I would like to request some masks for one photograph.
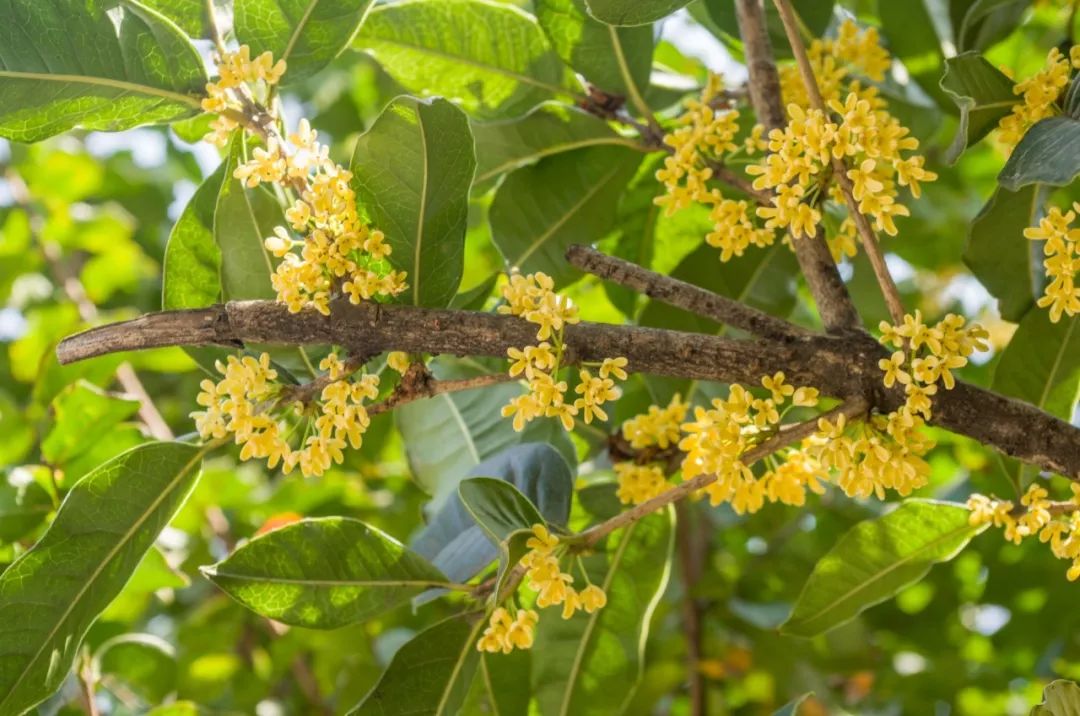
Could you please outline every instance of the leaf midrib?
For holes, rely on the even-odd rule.
[[[320,0],[311,0],[305,10],[292,33],[280,59],[287,61],[295,47],[303,30],[305,29],[315,8],[318,4]]]
[[[107,78],[84,75],[58,74],[16,71],[8,70],[0,70],[0,78],[19,79],[63,83],[76,83],[108,87],[125,91],[158,97],[185,104],[194,108],[201,109],[201,101],[195,97],[147,85]]]
[[[454,585],[448,582],[437,580],[372,580],[368,581],[352,580],[289,578],[225,572],[211,568],[203,568],[203,573],[208,577],[212,578],[216,577],[269,584],[294,585],[318,587],[407,587],[430,588],[448,588]]]
[[[416,115],[421,145],[422,165],[421,186],[416,226],[412,282],[413,286],[413,303],[417,306],[421,305],[420,284],[420,271],[421,253],[423,242],[423,231],[427,208],[427,199],[429,167],[429,160],[427,148],[427,140],[422,113],[423,105],[417,103],[416,108]]]

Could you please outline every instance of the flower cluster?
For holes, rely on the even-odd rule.
[[[522,376],[528,384],[528,392],[514,398],[501,410],[504,417],[513,416],[514,430],[521,431],[530,420],[543,416],[558,418],[566,430],[573,430],[575,417],[580,414],[586,423],[591,423],[593,419],[608,420],[602,406],[619,395],[614,379],[626,380],[625,367],[628,361],[624,358],[608,358],[599,363],[596,377],[588,368],[579,369],[579,381],[574,391],[580,396],[571,402],[567,397],[568,383],[559,377],[564,351],[563,335],[565,327],[579,322],[576,306],[554,292],[553,279],[541,272],[525,275],[514,272],[502,292],[506,303],[498,307],[498,312],[521,317],[539,326],[536,336],[538,343],[520,349],[511,347],[507,353],[512,362],[509,371],[510,377]]]
[[[249,159],[236,168],[233,176],[252,188],[264,182],[289,186],[298,196],[284,214],[290,227],[275,227],[273,235],[265,239],[264,246],[280,260],[271,281],[279,299],[294,313],[309,307],[329,316],[330,295],[338,288],[353,302],[398,294],[406,288],[405,273],[388,269],[385,259],[392,252],[382,232],[370,228],[359,217],[351,173],[329,158],[329,147],[318,142],[318,134],[305,119],[300,121],[297,130],[284,139],[276,129],[282,122],[259,104],[268,102],[267,92],[259,89],[273,86],[284,71],[284,62],[273,63],[268,52],[251,61],[246,45],[236,53],[226,53],[219,62],[220,81],[207,86],[209,96],[203,103],[208,111],[222,112],[207,140],[221,145],[240,122],[264,144],[253,149]],[[295,240],[289,228],[301,237]]]
[[[621,429],[622,436],[639,454],[637,460],[615,463],[614,468],[618,483],[617,496],[623,504],[640,504],[666,491],[671,486],[665,476],[664,461],[658,453],[676,447],[681,437],[681,425],[685,418],[689,407],[677,393],[665,409],[652,404],[646,412],[624,422]]]
[[[573,576],[561,571],[560,555],[565,552],[556,536],[551,534],[545,525],[537,524],[532,527],[532,535],[525,544],[530,550],[521,560],[520,564],[526,568],[525,579],[529,589],[537,592],[536,607],[543,608],[562,605],[562,619],[570,619],[579,609],[591,614],[607,605],[606,593],[598,586],[589,584],[579,592],[572,587]],[[537,611],[519,609],[514,619],[504,607],[498,607],[492,614],[487,627],[477,644],[479,651],[508,653],[515,648],[529,648],[533,642],[534,628],[538,619]],[[589,577],[581,570],[587,581]]]
[[[1030,127],[1040,120],[1059,114],[1061,110],[1059,101],[1070,80],[1073,68],[1080,69],[1080,46],[1074,46],[1070,51],[1070,57],[1065,57],[1058,48],[1050,49],[1044,69],[1024,81],[1016,83],[1013,89],[1014,94],[1022,96],[1022,101],[1014,105],[1011,113],[1003,118],[998,125],[998,138],[1009,155]]]
[[[767,498],[771,501],[787,501],[793,495],[790,486],[778,487],[771,484],[778,480],[788,482],[798,474],[789,470],[779,477],[771,470],[759,479],[741,459],[746,451],[778,432],[782,417],[780,409],[799,406],[812,407],[818,404],[818,393],[815,388],[789,386],[783,373],[762,378],[762,385],[769,393],[768,397],[758,398],[738,384],[732,385],[726,399],[717,398],[712,401],[712,408],[696,407],[691,421],[680,426],[684,436],[678,445],[686,454],[681,466],[683,478],[689,480],[701,474],[714,474],[717,479],[704,488],[714,506],[728,501],[738,514],[760,510]]]
[[[271,367],[268,353],[263,353],[259,358],[230,356],[225,364],[218,362],[215,367],[224,377],[219,381],[203,380],[197,402],[206,409],[192,413],[198,431],[204,439],[220,439],[232,434],[236,444],[241,446],[240,459],[266,459],[271,470],[280,463],[286,475],[298,466],[304,476],[322,475],[333,463],[340,464],[343,460],[343,450],[347,444],[359,449],[370,420],[363,401],[377,398],[379,379],[373,375],[364,375],[357,380],[350,380],[346,366],[332,353],[319,364],[327,372],[319,398],[309,406],[300,401],[288,401],[285,389],[277,381],[277,371]],[[303,431],[298,447],[293,447],[291,438],[302,425]]]
[[[1057,323],[1063,314],[1071,317],[1080,313],[1080,288],[1075,281],[1080,270],[1080,230],[1070,227],[1076,218],[1076,212],[1080,211],[1080,203],[1073,203],[1073,209],[1064,214],[1058,207],[1051,207],[1037,227],[1025,229],[1024,236],[1029,239],[1045,241],[1044,252],[1047,258],[1043,262],[1049,282],[1042,297],[1036,302],[1039,307],[1048,308],[1051,321]]]
[[[1004,501],[977,494],[970,497],[967,504],[971,511],[970,523],[976,526],[990,524],[1003,529],[1005,538],[1018,545],[1024,538],[1037,534],[1041,543],[1049,543],[1051,551],[1055,557],[1073,562],[1065,574],[1070,582],[1080,578],[1080,485],[1073,483],[1071,487],[1072,493],[1071,499],[1063,503],[1051,503],[1047,489],[1039,484],[1032,484],[1021,498],[1019,507],[1010,501]]]
[[[848,87],[857,92],[862,91],[862,84],[856,77],[864,76],[875,82],[882,82],[892,63],[889,53],[881,44],[878,30],[872,26],[861,31],[855,22],[847,19],[839,26],[836,39],[815,38],[807,48],[807,54],[822,96],[826,101],[840,98]],[[797,65],[787,64],[779,67],[781,93],[785,102],[807,109],[811,106],[809,95]]]
[[[761,247],[771,245],[775,238],[772,231],[758,227],[752,220],[748,201],[725,199],[719,189],[708,185],[714,171],[714,165],[719,164],[724,154],[739,148],[734,139],[739,130],[739,110],[714,106],[721,103],[723,87],[722,76],[713,74],[709,77],[700,99],[690,99],[685,104],[686,110],[679,119],[677,128],[665,136],[663,141],[671,149],[671,155],[665,158],[664,166],[656,172],[656,178],[666,186],[665,194],[656,198],[654,203],[664,207],[668,216],[695,203],[709,206],[713,230],[705,236],[707,243],[722,250],[721,260],[727,261],[733,256],[741,256],[750,245]],[[753,146],[755,141],[752,136],[748,145]]]

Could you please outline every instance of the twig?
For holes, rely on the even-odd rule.
[[[587,246],[573,245],[566,251],[566,259],[572,265],[586,272],[626,287],[636,292],[670,305],[765,338],[783,341],[795,336],[811,335],[811,331],[700,287],[657,273],[616,257],[609,256]]]
[[[767,34],[761,0],[735,0],[738,21],[744,47],[749,76],[748,88],[752,105],[759,120],[767,130],[780,129],[786,125],[778,74]],[[817,305],[826,329],[833,333],[861,327],[861,321],[823,237],[807,238],[791,239],[801,269]]]
[[[748,196],[756,203],[762,206],[771,205],[772,193],[768,191],[754,188],[752,182],[744,176],[736,172],[720,162],[712,161],[708,163],[714,178],[735,188]]]
[[[368,415],[376,415],[407,403],[444,394],[472,390],[515,380],[507,373],[483,375],[465,379],[443,380],[429,379],[421,385],[400,390],[404,382],[394,392],[381,402],[372,405],[367,409]]]
[[[882,255],[876,234],[865,215],[861,212],[853,193],[853,183],[847,172],[848,168],[843,158],[833,157],[832,162],[834,176],[842,192],[884,297],[894,324],[901,324],[906,313],[899,292]],[[804,44],[800,36],[796,17],[788,0],[774,0],[806,88],[812,107],[827,114],[828,109],[823,99]]]
[[[224,55],[226,51],[225,45],[221,31],[217,22],[216,11],[214,4],[214,0],[205,0],[205,10],[208,28],[212,39],[219,54]]]
[[[691,495],[715,482],[719,477],[715,474],[702,474],[682,483],[653,498],[619,514],[580,533],[570,541],[574,544],[589,548],[611,532],[634,523],[649,515]],[[818,431],[818,418],[798,424],[750,449],[739,458],[747,467],[780,449],[811,435]],[[870,405],[861,398],[853,398],[820,417],[833,419],[842,414],[850,418],[866,412]]]

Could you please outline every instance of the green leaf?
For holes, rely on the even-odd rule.
[[[479,519],[465,504],[461,494],[454,494],[433,517],[411,545],[420,554],[428,558],[453,581],[462,582],[474,576],[499,556],[497,545],[515,529],[528,528],[535,523],[543,522],[565,527],[569,517],[574,477],[565,459],[551,445],[528,443],[509,448],[469,470],[469,476],[484,478],[497,478],[540,513],[540,520],[530,513],[529,518],[534,522],[515,523],[487,536]],[[522,506],[522,513],[529,513],[529,508]],[[474,482],[466,479],[461,486]]]
[[[791,616],[780,628],[781,633],[794,636],[809,637],[825,632],[850,620],[869,607],[888,599],[904,588],[920,580],[934,564],[946,561],[955,556],[981,528],[969,525],[969,510],[961,505],[910,498],[885,516],[860,522],[847,532],[827,554],[819,560],[795,603]]]
[[[451,393],[405,404],[395,411],[396,421],[405,443],[406,452],[414,477],[423,489],[433,496],[428,508],[432,514],[440,509],[457,490],[458,484],[479,464],[512,446],[529,442],[548,442],[571,462],[575,454],[562,426],[549,418],[532,421],[521,434],[514,431],[511,422],[500,414],[500,409],[523,389],[517,383],[505,383],[479,390]],[[484,366],[467,360],[438,359],[429,366],[437,379],[462,379],[490,373]]]
[[[527,650],[515,650],[508,654],[498,653],[494,654],[485,652],[480,654],[480,678],[476,680],[481,682],[494,716],[510,716],[529,713],[530,687],[528,680],[531,669],[532,649]]]
[[[162,310],[205,307],[221,301],[221,252],[216,242],[214,232],[214,217],[218,201],[226,176],[227,162],[223,162],[196,190],[171,231],[166,248],[162,273]]]
[[[788,703],[780,709],[775,712],[773,716],[797,716],[801,705],[809,698],[813,696],[813,692],[807,692],[796,698]]]
[[[544,524],[543,518],[534,504],[514,486],[505,480],[489,477],[477,477],[465,480],[459,486],[458,491],[462,502],[475,521],[494,543],[501,543],[508,539],[512,533],[529,529],[536,524]]]
[[[411,92],[441,95],[457,101],[472,116],[483,119],[493,119],[519,115],[545,100],[568,93],[564,67],[532,16],[512,6],[479,0],[409,0],[377,7],[371,12],[354,46],[372,54],[392,77]]]
[[[215,0],[139,0],[140,4],[156,11],[173,22],[187,35],[192,38],[207,38],[210,34],[207,22],[207,6]]]
[[[0,575],[0,713],[20,713],[47,698],[64,681],[84,634],[102,610],[116,596],[195,484],[203,451],[194,446],[180,443],[149,443],[118,456],[82,479],[67,495],[55,519],[40,541]]]
[[[541,716],[604,716],[621,713],[630,700],[643,669],[644,648],[652,615],[667,583],[673,536],[673,512],[670,508],[656,513],[608,537],[595,554],[582,558],[590,581],[602,587],[609,598],[606,606],[590,615],[583,612],[568,620],[553,618],[541,620],[533,650],[531,683]]]
[[[1033,266],[1033,254],[1038,247],[1023,236],[1023,230],[1036,224],[1041,208],[1041,193],[1036,185],[1029,185],[1014,193],[999,187],[972,223],[964,251],[963,260],[977,278],[998,301],[998,308],[1002,318],[1017,323],[1033,303],[1039,292],[1037,276],[1041,269]]]
[[[585,0],[589,14],[598,20],[609,25],[622,26],[644,25],[658,21],[688,4],[690,0]]]
[[[939,84],[944,57],[940,40],[937,35],[930,9],[930,0],[911,0],[901,3],[878,0],[877,7],[883,33],[887,40],[889,50],[894,57],[902,62],[913,80],[943,107],[949,107],[948,97],[944,96]]]
[[[573,243],[590,243],[603,237],[612,227],[619,198],[642,158],[640,153],[619,147],[593,147],[548,157],[535,165],[517,170],[508,176],[499,188],[491,207],[490,216],[493,239],[509,266],[517,267],[524,273],[542,271],[550,275],[561,288],[582,275],[567,264],[564,255],[567,248]]]
[[[1031,709],[1030,716],[1080,716],[1080,686],[1070,681],[1058,679],[1047,685],[1043,692],[1043,702]]]
[[[419,634],[399,649],[375,686],[354,709],[348,712],[352,716],[451,716],[457,713],[468,691],[480,656],[473,643],[485,621],[479,620],[472,626],[461,617],[453,617],[437,624]]]
[[[171,567],[161,550],[155,546],[148,550],[143,558],[120,593],[99,616],[100,621],[118,622],[126,624],[132,624],[139,620],[146,611],[156,593],[167,593],[172,590],[189,586],[190,580],[186,574]]]
[[[54,417],[53,425],[41,446],[42,455],[47,462],[56,466],[61,466],[84,451],[93,447],[109,433],[116,428],[117,424],[135,414],[139,407],[139,401],[118,398],[107,394],[95,386],[84,381],[78,381],[61,392],[53,401],[51,407]]]
[[[234,30],[240,43],[250,45],[253,57],[269,50],[275,59],[288,62],[284,81],[291,83],[310,77],[328,64],[348,46],[358,31],[373,0],[234,0]]]
[[[548,102],[538,107],[523,117],[504,121],[476,123],[473,127],[476,143],[477,169],[475,183],[480,186],[505,173],[549,156],[587,147],[602,145],[618,145],[632,148],[640,146],[635,139],[617,134],[607,123],[584,111],[555,102]]]
[[[9,472],[0,483],[0,544],[9,543],[19,539],[30,532],[43,522],[53,508],[53,503],[48,491],[31,478],[28,468],[21,471]],[[15,475],[26,476],[25,480],[14,481]]]
[[[119,688],[126,692],[134,693],[147,704],[155,704],[163,702],[166,696],[175,689],[177,680],[177,667],[175,653],[171,645],[158,637],[148,634],[125,634],[108,640],[99,647],[95,657],[103,685],[110,690]]]
[[[304,519],[255,538],[216,564],[201,569],[204,574],[237,601],[259,614],[287,624],[312,628],[330,629],[365,620],[406,602],[421,591],[447,583],[445,576],[425,560],[384,533],[357,520],[339,517]]]
[[[1020,99],[1013,91],[1013,82],[977,52],[967,52],[950,58],[945,61],[946,70],[940,81],[940,88],[953,100],[960,110],[960,122],[958,131],[946,154],[946,160],[953,164],[965,150],[979,141],[997,126],[1001,119],[1010,114],[1013,107]]]
[[[560,57],[592,85],[603,91],[625,97],[643,94],[648,87],[653,51],[653,29],[651,25],[628,28],[618,28],[599,22],[587,14],[585,0],[538,0],[534,3],[538,22]]]
[[[235,169],[244,161],[245,147],[243,134],[238,132],[230,144],[224,168],[224,178],[218,195],[213,218],[214,236],[221,255],[220,282],[223,300],[274,299],[276,295],[272,287],[270,277],[274,271],[274,264],[271,256],[264,246],[264,239],[273,234],[274,227],[284,223],[279,205],[273,197],[261,188],[247,189],[242,181],[233,177]]]
[[[399,97],[388,106],[356,144],[351,164],[358,200],[370,216],[374,225],[383,231],[392,250],[388,260],[394,268],[406,272],[409,288],[399,299],[414,305],[445,307],[454,297],[462,277],[469,192],[476,164],[471,132],[465,113],[444,99],[419,100],[411,97]]]
[[[1003,394],[1023,400],[1067,421],[1071,419],[1080,389],[1080,317],[1064,317],[1057,323],[1051,323],[1047,310],[1033,305],[1023,318],[1002,354],[994,372],[992,389]]]
[[[1031,4],[1031,0],[975,0],[965,14],[958,33],[959,47],[961,51],[986,49],[1013,33],[1024,13]]]
[[[1008,190],[1016,191],[1025,186],[1038,183],[1059,186],[1068,185],[1080,171],[1080,121],[1070,117],[1061,116],[1042,119],[1029,129],[1012,153],[998,177],[999,183]]]
[[[737,54],[737,59],[741,58],[742,46],[735,7],[735,3],[728,0],[703,0],[708,14],[721,33],[720,39]],[[819,37],[824,35],[833,15],[834,0],[792,0],[791,4],[800,21],[811,37]],[[772,46],[778,58],[788,58],[792,57],[783,24],[773,2],[765,2],[766,25]]]
[[[117,131],[145,124],[167,122],[197,113],[207,79],[200,55],[176,26],[152,10],[133,3],[118,3],[105,0],[8,0],[0,6],[0,47],[6,48],[0,60],[0,137],[23,142],[35,142],[79,126],[88,129]]]

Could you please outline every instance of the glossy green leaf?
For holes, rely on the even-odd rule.
[[[81,480],[67,495],[55,519],[40,541],[0,575],[0,713],[20,713],[47,698],[64,681],[86,630],[123,587],[147,551],[195,485],[203,452],[196,447],[180,443],[149,443],[118,456]]]
[[[542,516],[538,521],[525,505],[520,508],[533,522],[503,522],[503,528],[496,532],[485,530],[473,511],[468,508],[460,494],[453,495],[431,519],[412,544],[415,551],[429,559],[453,581],[461,582],[470,579],[499,556],[497,545],[513,531],[542,521],[552,525],[565,526],[569,517],[574,477],[565,459],[552,446],[536,443],[527,443],[506,449],[469,470],[470,477],[495,478],[509,486]],[[463,480],[461,487],[473,481]]]
[[[586,0],[589,14],[598,20],[609,25],[624,26],[646,25],[662,19],[686,5],[691,0]]]
[[[284,224],[280,207],[276,200],[261,187],[246,189],[242,181],[233,177],[235,169],[245,160],[245,146],[242,134],[238,133],[230,144],[224,168],[224,177],[214,210],[214,235],[221,257],[220,281],[223,300],[262,299],[275,299],[276,295],[272,287],[270,277],[274,270],[273,260],[263,243],[265,238],[272,235],[274,227]]]
[[[500,414],[500,409],[523,389],[517,383],[506,383],[480,390],[451,393],[405,404],[394,413],[405,444],[406,453],[415,479],[433,498],[428,508],[430,514],[437,512],[457,490],[458,484],[480,463],[501,453],[511,446],[531,442],[548,442],[570,461],[575,454],[562,426],[550,419],[535,419],[521,434],[514,431],[511,422]],[[467,360],[441,359],[430,364],[434,375],[440,379],[460,379],[490,373],[488,368]]]
[[[53,502],[48,492],[39,484],[30,477],[30,469],[9,472],[0,482],[0,544],[9,543],[21,538],[42,523],[53,508]]]
[[[1070,681],[1058,679],[1047,685],[1043,692],[1043,701],[1031,710],[1030,716],[1080,716],[1080,686]]]
[[[651,25],[625,28],[618,28],[599,22],[587,14],[586,0],[537,0],[534,4],[538,22],[556,51],[562,59],[592,85],[605,92],[626,97],[643,95],[648,86],[652,64],[653,44],[653,29]]]
[[[398,298],[414,305],[445,307],[454,297],[462,277],[469,194],[476,163],[471,132],[465,113],[444,99],[419,100],[411,97],[399,97],[392,102],[356,144],[351,164],[358,200],[378,228],[383,231],[392,250],[388,259],[393,268],[407,272],[408,290]]]
[[[1006,320],[1018,322],[1030,307],[1040,291],[1041,262],[1033,266],[1033,256],[1039,247],[1023,236],[1024,229],[1036,225],[1042,205],[1041,193],[1036,185],[1029,185],[1014,193],[1000,187],[972,222],[963,256],[964,262],[979,280],[998,301],[998,310]]]
[[[1024,316],[996,365],[992,386],[993,390],[1028,402],[1064,420],[1071,420],[1080,388],[1080,317],[1064,317],[1057,323],[1051,323],[1047,309],[1032,306]]]
[[[1080,171],[1080,120],[1069,117],[1059,116],[1041,120],[1030,128],[1015,148],[998,177],[1000,185],[1013,192],[1030,184],[1045,184],[1053,186],[1069,185]]]
[[[968,52],[946,59],[945,70],[939,86],[956,104],[960,110],[960,123],[958,131],[947,152],[946,159],[951,163],[956,161],[964,150],[978,142],[997,126],[1001,119],[1011,113],[1012,108],[1020,98],[1013,93],[1013,82],[1004,74],[977,52]]]
[[[791,616],[780,628],[782,633],[794,636],[809,637],[825,632],[850,620],[866,609],[890,598],[902,589],[922,579],[933,565],[953,558],[981,528],[969,525],[970,512],[962,505],[924,500],[910,499],[885,516],[860,522],[847,532],[815,566],[793,608]]]
[[[485,120],[518,115],[543,101],[567,93],[564,66],[549,44],[533,17],[514,7],[485,0],[409,0],[378,7],[371,12],[354,45],[370,53],[396,81],[412,92],[444,96],[457,101],[472,116]]]
[[[134,3],[118,3],[101,0],[4,0],[0,5],[0,46],[5,49],[0,61],[0,137],[32,143],[77,127],[115,131],[145,124],[170,121],[198,113],[207,78],[199,54],[178,28],[156,12]]]
[[[490,211],[493,240],[509,266],[517,267],[524,273],[543,271],[553,278],[557,286],[563,286],[582,276],[565,261],[565,251],[572,244],[594,242],[603,237],[613,226],[618,200],[642,159],[641,153],[619,147],[593,147],[548,157],[533,166],[522,168],[509,175],[498,189]]]
[[[52,465],[61,466],[84,451],[93,447],[120,423],[135,414],[139,407],[139,401],[110,396],[88,382],[79,381],[65,389],[53,400],[51,408],[54,418],[53,426],[41,444],[42,457]]]
[[[95,657],[98,669],[102,676],[102,683],[108,690],[120,689],[125,693],[134,693],[147,704],[160,704],[177,686],[177,665],[174,649],[161,638],[148,634],[126,634],[108,640],[99,647]]]
[[[551,101],[538,107],[524,117],[501,121],[476,123],[473,127],[476,143],[477,166],[476,185],[483,185],[505,173],[552,155],[588,147],[603,145],[639,146],[636,140],[618,134],[605,122],[581,110]]]
[[[457,713],[469,689],[479,658],[474,642],[484,622],[476,615],[477,620],[474,626],[459,617],[450,618],[423,631],[400,648],[375,686],[349,714],[353,716],[452,716]]]
[[[529,530],[534,524],[543,524],[544,521],[536,506],[512,484],[504,480],[490,477],[478,477],[465,480],[459,485],[458,491],[462,502],[475,521],[494,543],[503,543],[514,531]]]
[[[213,4],[214,0],[139,0],[140,4],[156,11],[173,22],[187,35],[192,38],[205,38],[210,36],[207,21],[207,12],[208,2]]]
[[[206,576],[244,606],[262,615],[288,624],[313,628],[330,629],[365,620],[404,603],[422,591],[446,583],[445,576],[425,560],[384,533],[357,520],[337,516],[303,520],[269,532],[253,539],[216,564],[201,569]]]
[[[968,9],[959,28],[958,37],[960,51],[986,49],[1003,39],[1015,30],[1022,16],[1031,4],[1031,0],[975,0]]]
[[[569,620],[553,619],[541,620],[533,650],[531,685],[541,716],[605,716],[622,713],[632,696],[643,669],[644,649],[653,611],[667,583],[673,538],[673,512],[669,507],[607,537],[595,554],[582,558],[591,582],[602,587],[608,598],[606,606],[591,614],[580,612]]]
[[[284,60],[288,63],[284,81],[291,83],[310,77],[328,64],[348,46],[358,31],[373,0],[233,0],[234,32],[241,43],[249,45],[254,56],[266,51],[272,52],[275,60]]]
[[[219,302],[221,295],[221,252],[216,242],[214,232],[214,216],[226,174],[227,162],[223,162],[197,189],[172,229],[166,247],[162,276],[162,309],[167,310],[205,307]]]
[[[156,546],[148,550],[119,595],[112,601],[99,617],[100,621],[118,622],[126,624],[134,624],[143,616],[156,594],[169,594],[173,590],[189,586],[191,581],[186,574],[171,567],[162,551]]]

